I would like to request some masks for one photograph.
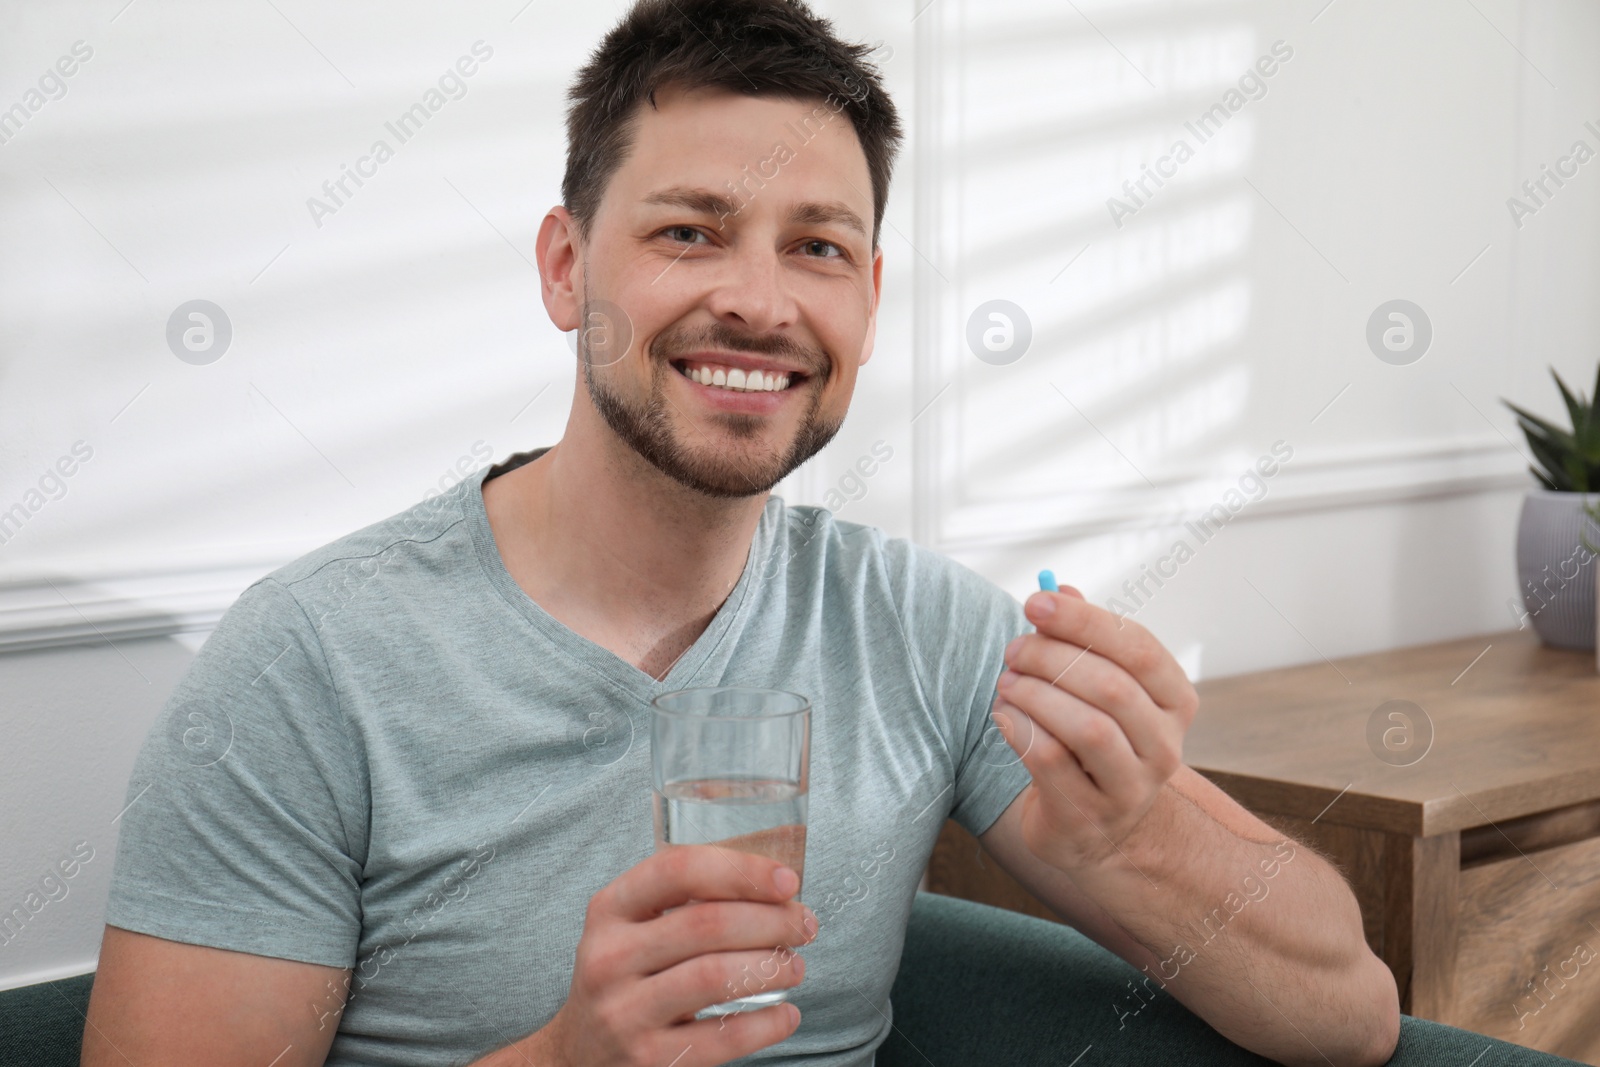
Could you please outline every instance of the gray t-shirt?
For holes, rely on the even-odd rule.
[[[345,536],[259,579],[229,608],[178,685],[142,747],[129,784],[106,919],[110,925],[178,941],[355,970],[343,1013],[335,987],[305,1009],[309,1019],[337,1028],[328,1065],[462,1065],[545,1025],[565,1001],[589,897],[653,851],[648,702],[666,690],[725,684],[788,689],[811,698],[813,722],[807,851],[801,897],[820,917],[796,999],[804,1020],[794,1036],[741,1062],[867,1067],[891,1026],[890,996],[916,887],[947,815],[976,835],[986,830],[1031,779],[988,718],[1006,643],[1032,629],[1015,599],[965,566],[869,526],[836,520],[828,510],[767,499],[742,576],[705,631],[660,681],[556,621],[520,589],[502,564],[484,508],[481,482],[537,454],[521,453],[400,514]]]

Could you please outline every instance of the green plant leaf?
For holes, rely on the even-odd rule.
[[[1529,434],[1527,440],[1535,458],[1546,473],[1547,488],[1563,491],[1570,491],[1572,487],[1567,471],[1562,461],[1562,451],[1552,446],[1542,438]]]
[[[1549,367],[1550,371],[1557,385],[1569,415],[1575,436],[1583,429],[1588,421],[1588,407],[1586,398],[1581,400],[1573,394],[1553,367]]]
[[[1572,491],[1581,492],[1587,492],[1590,487],[1588,483],[1587,468],[1580,457],[1575,454],[1567,454],[1563,459],[1563,467],[1567,475],[1567,479]]]
[[[1570,448],[1576,444],[1572,434],[1550,422],[1508,401],[1503,402],[1515,413],[1522,424],[1525,432],[1531,433],[1530,426],[1536,428],[1542,436],[1552,441],[1565,444]]]
[[[1547,489],[1583,492],[1600,491],[1600,366],[1597,366],[1594,396],[1573,393],[1552,365],[1550,370],[1572,424],[1569,431],[1501,397],[1501,400],[1516,416],[1538,466],[1543,468],[1543,474],[1534,469],[1535,475]]]
[[[1565,459],[1573,451],[1569,435],[1544,421],[1519,410],[1519,420],[1530,448],[1539,464],[1546,470],[1554,483],[1553,488],[1570,489]]]
[[[1578,451],[1590,467],[1600,467],[1600,387],[1591,398],[1579,393],[1575,401],[1557,375],[1557,380],[1573,418],[1573,433]],[[1600,470],[1593,470],[1590,477],[1600,476]],[[1600,370],[1596,377],[1600,380]]]
[[[1600,499],[1593,504],[1584,506],[1584,511],[1593,521],[1597,528],[1600,528]],[[1600,554],[1600,547],[1589,542],[1586,528],[1580,530],[1580,540],[1589,551]]]
[[[1552,476],[1558,478],[1564,468],[1561,457],[1569,451],[1558,437],[1554,438],[1538,425],[1523,423],[1522,428],[1529,446],[1538,461]]]

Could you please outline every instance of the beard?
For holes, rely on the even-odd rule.
[[[820,414],[822,388],[826,375],[827,357],[799,348],[787,340],[741,338],[719,323],[692,340],[682,331],[663,331],[651,345],[652,351],[639,357],[651,360],[652,371],[649,395],[640,401],[624,395],[597,373],[587,351],[578,354],[588,391],[595,408],[613,432],[653,467],[687,488],[714,498],[740,498],[765,494],[830,442],[841,428],[843,419],[829,420]],[[703,348],[781,355],[803,362],[808,377],[796,387],[810,392],[799,429],[787,448],[775,452],[758,441],[773,417],[723,411],[710,416],[704,428],[689,425],[682,440],[673,428],[673,412],[685,423],[688,416],[667,397],[668,375],[679,375],[669,360]],[[717,438],[725,434],[753,444],[749,451],[725,447]]]

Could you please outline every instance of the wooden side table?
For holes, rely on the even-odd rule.
[[[1544,649],[1530,631],[1510,632],[1201,682],[1201,711],[1186,743],[1186,761],[1261,817],[1323,852],[1346,872],[1360,902],[1368,942],[1395,974],[1406,1012],[1590,1063],[1600,1063],[1600,680],[1593,653]]]
[[[1265,820],[1323,853],[1347,874],[1361,908],[1368,943],[1394,972],[1406,1012],[1593,1064],[1600,1064],[1600,680],[1593,653],[1544,649],[1531,632],[1510,632],[1200,682],[1201,708],[1186,744],[1185,761]],[[928,871],[930,889],[1053,917],[953,824],[946,825]]]

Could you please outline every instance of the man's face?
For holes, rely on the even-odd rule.
[[[872,204],[866,159],[847,114],[820,100],[800,102],[670,88],[656,93],[656,109],[641,105],[632,152],[610,180],[564,297],[546,298],[558,325],[580,326],[579,354],[589,397],[611,430],[654,466],[685,486],[718,498],[763,494],[832,439],[843,422],[859,368],[871,354],[882,258],[871,251]],[[783,386],[787,388],[750,390],[754,383]],[[729,388],[743,374],[746,389]]]

